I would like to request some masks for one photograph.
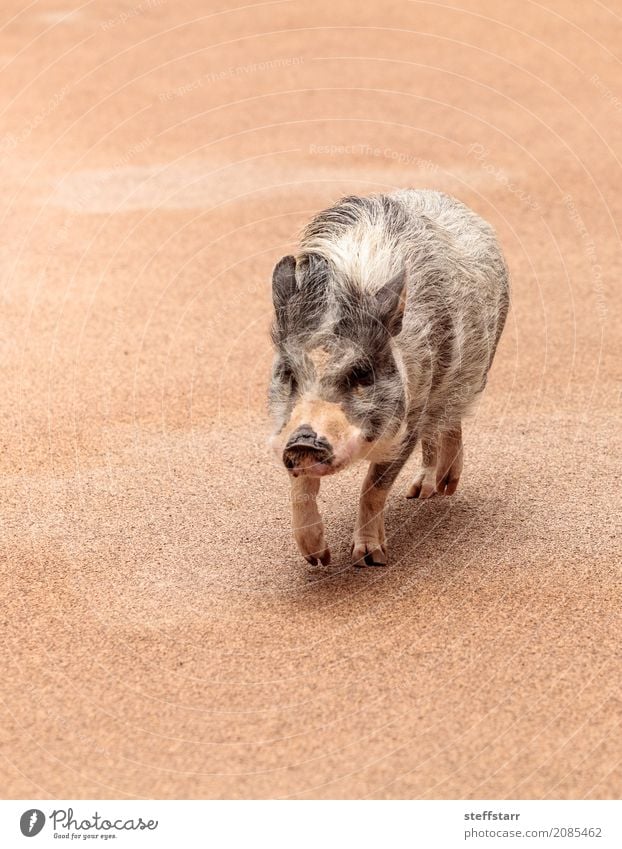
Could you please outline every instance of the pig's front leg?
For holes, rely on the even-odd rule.
[[[317,505],[317,497],[320,486],[320,477],[299,476],[291,479],[292,521],[295,540],[301,553],[311,565],[316,565],[319,560],[324,566],[330,562],[330,552],[325,541],[323,524]]]
[[[399,454],[394,460],[384,463],[371,463],[363,483],[352,547],[352,559],[355,566],[363,566],[386,565],[387,559],[384,523],[384,509],[389,492],[397,476],[410,455],[418,439],[417,433],[413,430],[405,440]]]
[[[384,509],[390,486],[384,486],[382,479],[378,477],[378,464],[371,463],[363,484],[359,505],[352,547],[352,561],[355,566],[386,565],[386,549],[384,523]]]

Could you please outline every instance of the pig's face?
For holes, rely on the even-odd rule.
[[[269,397],[276,428],[271,447],[293,476],[303,474],[321,476],[336,472],[356,460],[386,449],[400,435],[406,408],[405,385],[390,337],[400,331],[404,302],[404,275],[393,279],[376,295],[362,292],[344,282],[330,281],[330,269],[325,260],[311,254],[297,264],[292,256],[283,258],[274,270],[273,293],[276,315],[273,332],[276,351]]]

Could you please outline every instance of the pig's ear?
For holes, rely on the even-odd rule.
[[[272,280],[272,294],[273,302],[277,317],[280,320],[289,300],[294,293],[296,288],[296,278],[295,274],[296,266],[296,261],[294,256],[288,255],[282,258],[274,268]]]
[[[406,272],[402,270],[390,280],[377,292],[375,296],[380,319],[391,335],[395,336],[401,332],[406,299]]]

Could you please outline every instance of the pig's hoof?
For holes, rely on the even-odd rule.
[[[432,497],[436,492],[436,473],[435,469],[427,469],[423,468],[416,475],[407,493],[407,498],[413,498],[426,499]]]
[[[436,482],[436,489],[439,494],[449,496],[455,492],[457,488],[460,476],[453,473],[451,469],[447,473]]]
[[[356,540],[352,546],[351,552],[353,565],[357,567],[374,566],[385,566],[387,561],[385,546],[376,541],[365,541],[357,543]]]
[[[324,566],[329,565],[331,559],[330,550],[326,547],[324,551],[316,555],[314,554],[304,554],[305,558],[310,565],[315,566],[318,564],[318,560]]]
[[[331,558],[330,551],[325,541],[323,533],[318,533],[312,528],[308,528],[302,533],[296,535],[296,542],[301,553],[307,561],[309,563],[314,566],[319,562],[325,566],[329,564]]]

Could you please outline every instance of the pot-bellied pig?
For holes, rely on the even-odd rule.
[[[284,256],[274,268],[272,289],[275,314],[272,332],[275,354],[268,400],[276,429],[271,444],[291,479],[294,535],[300,551],[310,563],[329,563],[330,556],[316,499],[322,476],[333,474],[362,458],[370,462],[361,493],[351,553],[355,565],[386,564],[384,509],[390,487],[418,441],[422,442],[422,464],[407,493],[414,499],[455,492],[463,465],[461,421],[484,386],[509,307],[508,271],[492,227],[456,199],[435,191],[402,190],[387,194],[345,198],[313,218],[304,231],[297,256]]]

